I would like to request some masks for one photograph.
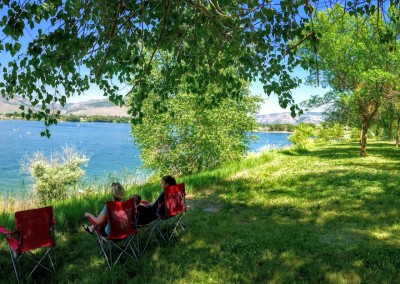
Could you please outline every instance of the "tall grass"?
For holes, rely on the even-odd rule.
[[[108,197],[102,194],[76,196],[69,200],[53,204],[57,225],[57,244],[53,252],[57,273],[51,274],[39,270],[26,282],[93,283],[161,283],[387,283],[396,283],[400,278],[400,179],[400,150],[388,143],[378,142],[369,145],[367,158],[359,158],[359,144],[341,144],[319,147],[312,150],[299,152],[288,150],[267,152],[249,157],[243,161],[211,171],[185,177],[178,181],[186,182],[189,206],[186,216],[189,226],[188,232],[159,246],[152,246],[137,262],[125,259],[111,270],[107,269],[104,260],[100,257],[95,238],[82,230],[81,225],[85,223],[84,211],[99,212]],[[146,199],[154,199],[161,190],[157,181],[128,188],[128,194],[139,193]],[[3,280],[9,282],[15,281],[5,242],[0,243],[0,262]],[[12,227],[13,214],[4,212],[0,217],[0,224]]]

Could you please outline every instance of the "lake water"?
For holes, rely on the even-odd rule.
[[[28,174],[20,171],[21,160],[37,151],[42,151],[48,156],[55,151],[60,151],[63,146],[74,146],[77,150],[82,151],[90,158],[88,165],[84,167],[85,173],[85,181],[90,182],[103,179],[108,176],[135,173],[141,173],[143,179],[145,175],[141,169],[141,163],[139,157],[139,151],[133,143],[130,133],[130,125],[113,123],[83,123],[61,122],[50,128],[51,135],[50,139],[40,136],[40,132],[44,130],[44,122],[4,120],[0,122],[0,195],[4,196],[14,192],[21,192],[30,188],[31,181]],[[254,132],[260,139],[250,144],[250,151],[254,152],[264,148],[281,148],[290,144],[287,139],[290,134],[284,133],[272,133]]]

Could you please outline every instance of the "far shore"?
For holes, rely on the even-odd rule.
[[[285,133],[289,134],[294,132],[286,131],[273,131],[261,130],[257,129],[259,130],[254,130],[253,132],[268,133]]]

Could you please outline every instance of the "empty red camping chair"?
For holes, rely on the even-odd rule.
[[[95,231],[101,250],[101,254],[103,254],[109,267],[110,268],[118,262],[122,255],[127,255],[137,260],[137,253],[138,249],[136,245],[133,241],[138,233],[134,226],[136,211],[135,199],[132,198],[124,202],[120,201],[108,201],[106,204],[107,217],[110,230],[110,235],[105,235],[104,230],[89,217],[86,218],[95,226]],[[113,251],[117,251],[117,256],[113,258]]]
[[[185,183],[181,183],[177,185],[169,186],[164,189],[164,194],[165,216],[158,216],[158,219],[154,223],[149,233],[150,237],[146,243],[145,248],[147,247],[148,242],[151,238],[156,239],[154,235],[157,231],[164,240],[170,240],[173,236],[173,235],[177,230],[186,231],[184,223],[182,218],[185,211],[186,213],[185,187]],[[165,229],[163,233],[162,227]]]
[[[12,232],[7,231],[5,228],[0,226],[0,233],[4,235],[9,247],[13,266],[18,282],[20,281],[20,274],[19,263],[22,257],[27,258],[36,263],[36,266],[33,268],[28,277],[30,277],[32,274],[39,266],[51,272],[56,272],[50,254],[55,245],[54,234],[54,227],[55,223],[53,215],[53,210],[51,206],[47,207],[15,212],[15,218],[16,230]],[[42,263],[47,257],[50,265],[46,266]]]

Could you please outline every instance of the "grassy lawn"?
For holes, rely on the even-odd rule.
[[[301,153],[287,150],[279,152],[272,151],[214,171],[190,176],[177,180],[186,182],[188,207],[186,217],[189,227],[188,232],[161,246],[153,246],[137,261],[125,258],[111,270],[107,269],[104,259],[100,257],[95,238],[83,231],[81,225],[85,223],[84,211],[98,212],[107,198],[103,196],[83,197],[53,205],[57,224],[57,244],[53,252],[57,274],[52,274],[39,270],[26,282],[62,283],[295,283],[394,283],[400,280],[400,162],[400,150],[388,143],[376,142],[369,145],[366,158],[359,157],[359,144],[342,144],[320,147]],[[2,281],[15,282],[15,277],[4,240],[0,245],[0,261]],[[150,184],[141,187],[129,189],[130,193],[138,192],[150,200],[159,194],[160,188],[158,183]],[[1,213],[0,224],[12,229],[13,216],[8,213]]]

